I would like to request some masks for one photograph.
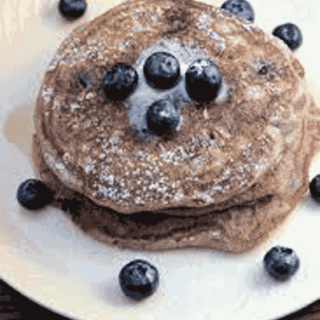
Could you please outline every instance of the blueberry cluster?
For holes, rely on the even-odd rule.
[[[219,70],[213,61],[209,59],[198,59],[191,64],[185,74],[185,87],[188,94],[191,99],[197,102],[208,102],[213,100],[218,96],[222,83],[222,76]],[[175,56],[167,52],[155,52],[147,58],[144,64],[143,71],[145,79],[149,86],[157,90],[168,90],[174,88],[181,80],[181,73],[179,61]],[[129,97],[137,88],[139,79],[137,71],[133,67],[123,63],[118,64],[107,70],[103,79],[103,88],[107,98],[114,101],[123,101]],[[150,105],[146,116],[146,121],[150,132],[160,136],[175,130],[179,124],[180,120],[180,116],[171,101],[159,100]],[[297,26],[291,23],[287,23],[276,27],[272,34],[284,41],[292,50],[296,50],[302,43],[302,36],[301,32]],[[225,13],[234,15],[245,20],[252,22],[254,21],[254,12],[250,3],[246,0],[227,0],[220,7]],[[62,15],[67,18],[77,18],[84,14],[87,5],[85,0],[59,0],[59,10]],[[86,78],[79,78],[79,82],[85,89],[88,85]]]
[[[198,59],[191,64],[185,74],[185,87],[187,92],[191,99],[197,102],[206,102],[214,100],[218,95],[222,82],[222,75],[212,60],[206,59]],[[181,81],[180,64],[177,58],[168,52],[155,52],[146,59],[143,68],[143,73],[147,84],[155,90],[168,90],[174,88]],[[123,63],[119,63],[106,71],[103,81],[103,88],[107,98],[114,101],[123,101],[133,94],[137,87],[139,78],[137,72],[134,68]],[[159,136],[169,133],[175,130],[180,122],[180,116],[177,110],[177,104],[169,98],[163,99],[159,99],[150,105],[146,113],[146,121],[149,131]]]

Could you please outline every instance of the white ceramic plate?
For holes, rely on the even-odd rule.
[[[63,315],[78,319],[149,319],[229,319],[266,320],[281,317],[302,308],[320,297],[320,266],[318,262],[317,245],[320,241],[320,209],[307,194],[299,206],[270,240],[249,254],[241,255],[222,254],[211,250],[188,249],[154,253],[114,249],[96,242],[77,229],[61,211],[48,207],[36,214],[27,211],[20,207],[15,198],[17,188],[22,181],[34,176],[29,159],[32,129],[32,111],[35,97],[45,69],[62,38],[73,28],[103,12],[120,1],[89,1],[88,9],[84,17],[72,23],[65,23],[57,11],[57,0],[7,0],[0,3],[0,39],[1,43],[0,76],[0,179],[1,213],[0,232],[0,276],[17,290],[36,302]],[[318,40],[316,31],[320,30],[320,3],[315,0],[251,0],[256,16],[255,22],[268,32],[281,23],[292,21],[301,27],[304,39],[303,46],[296,54],[307,70],[308,85],[318,103],[320,103],[320,82]],[[160,276],[160,287],[151,297],[139,303],[131,301],[122,294],[118,282],[118,274],[125,264],[136,258],[144,258],[158,268]],[[278,283],[270,278],[263,269],[262,260],[266,252],[274,245],[284,245],[293,248],[301,259],[301,268],[289,282]],[[313,162],[310,172],[310,181],[320,170],[320,160]],[[211,2],[219,5],[223,3],[215,0]]]

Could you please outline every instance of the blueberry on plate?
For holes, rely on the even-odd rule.
[[[272,33],[275,36],[279,38],[286,43],[287,46],[293,51],[297,49],[301,46],[302,42],[302,34],[300,30],[295,24],[291,23],[286,23],[276,27]]]
[[[107,71],[103,79],[103,87],[106,97],[111,100],[116,101],[122,101],[126,99],[129,95],[133,93],[136,88],[138,84],[138,75],[135,69],[132,67],[123,63],[119,63]]]
[[[159,89],[168,89],[172,88],[178,84],[180,77],[180,69],[179,62],[176,57],[169,53],[165,52],[157,52],[148,57],[144,65],[144,74],[148,84],[152,87]]]
[[[51,190],[42,182],[36,179],[27,179],[18,187],[17,194],[17,199],[20,204],[27,209],[32,210],[39,209],[44,207],[52,202],[53,198]]]
[[[140,300],[151,295],[156,289],[159,283],[159,275],[157,269],[148,262],[144,260],[138,259],[132,261],[123,267],[119,275],[119,280],[120,286],[122,290],[125,295],[136,300]]]
[[[313,199],[318,203],[320,203],[320,174],[318,175],[312,179],[313,180],[309,183],[309,187],[310,193]]]
[[[191,99],[200,102],[211,101],[215,99],[218,95],[222,84],[222,76],[220,72],[213,61],[208,59],[196,59],[189,67],[186,73],[185,78],[186,84],[185,82],[187,92]]]
[[[278,280],[286,280],[292,276],[298,269],[300,265],[300,261],[298,257],[295,252],[291,249],[286,247],[279,246],[275,246],[267,252],[264,258],[264,265],[268,273],[273,277]]]
[[[147,125],[150,131],[154,132],[156,135],[160,136],[173,131],[179,124],[180,120],[180,116],[172,102],[168,99],[162,99],[158,100],[148,107],[146,115],[146,119]]]
[[[254,20],[254,13],[253,9],[251,5],[248,1],[244,0],[227,0],[222,4],[221,8],[227,13],[229,13],[248,21],[253,22]]]
[[[59,10],[61,14],[63,17],[73,19],[78,18],[83,15],[86,9],[86,1],[84,0],[60,0],[59,5]]]

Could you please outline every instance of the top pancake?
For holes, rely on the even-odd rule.
[[[35,110],[35,127],[45,162],[64,184],[90,198],[96,203],[123,213],[132,213],[140,211],[161,212],[174,212],[174,208],[187,207],[183,214],[200,214],[206,210],[223,209],[245,200],[254,200],[270,194],[279,193],[284,197],[291,189],[287,187],[288,181],[280,178],[283,172],[273,171],[285,157],[293,158],[299,150],[294,144],[299,143],[304,135],[309,135],[311,145],[313,132],[306,130],[308,96],[304,82],[304,70],[296,58],[282,41],[264,32],[252,24],[232,16],[223,14],[218,8],[192,1],[160,1],[125,3],[116,7],[77,29],[63,42],[46,72]],[[214,60],[223,77],[223,90],[215,101],[204,104],[194,103],[188,97],[184,88],[184,74],[188,65],[200,57],[207,57]],[[143,77],[142,66],[147,57],[155,51],[166,51],[175,55],[180,62],[182,79],[180,85],[163,93],[147,87]],[[180,100],[179,112],[183,119],[176,132],[168,137],[150,137],[143,133],[146,106],[164,96]],[[107,69],[119,62],[123,62],[135,67],[139,75],[137,91],[124,102],[108,101],[102,89],[102,79]],[[268,183],[276,174],[279,178],[278,183]],[[87,87],[81,85],[80,78],[85,79]]]

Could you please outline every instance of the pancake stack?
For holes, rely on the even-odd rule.
[[[146,1],[125,2],[73,31],[64,41],[46,71],[34,112],[35,133],[33,139],[34,165],[42,180],[53,190],[56,204],[71,197],[82,201],[73,216],[73,221],[88,234],[100,241],[121,247],[145,250],[163,250],[187,247],[208,247],[229,252],[245,252],[262,243],[286,218],[304,196],[308,188],[308,172],[312,158],[319,150],[320,112],[306,88],[304,69],[287,46],[278,38],[267,34],[252,23],[227,14],[212,6],[194,1]],[[185,85],[186,70],[196,59],[211,59],[222,73],[222,84],[217,97],[213,101],[197,102],[189,97]],[[160,90],[150,87],[144,77],[143,68],[148,57],[157,52],[171,53],[180,62],[181,76],[179,84],[169,90]],[[133,67],[139,78],[136,90],[123,101],[114,101],[107,98],[102,86],[106,71],[120,63]],[[166,135],[152,135],[148,130],[145,119],[148,106],[161,98],[175,101],[181,120],[176,130]]]

